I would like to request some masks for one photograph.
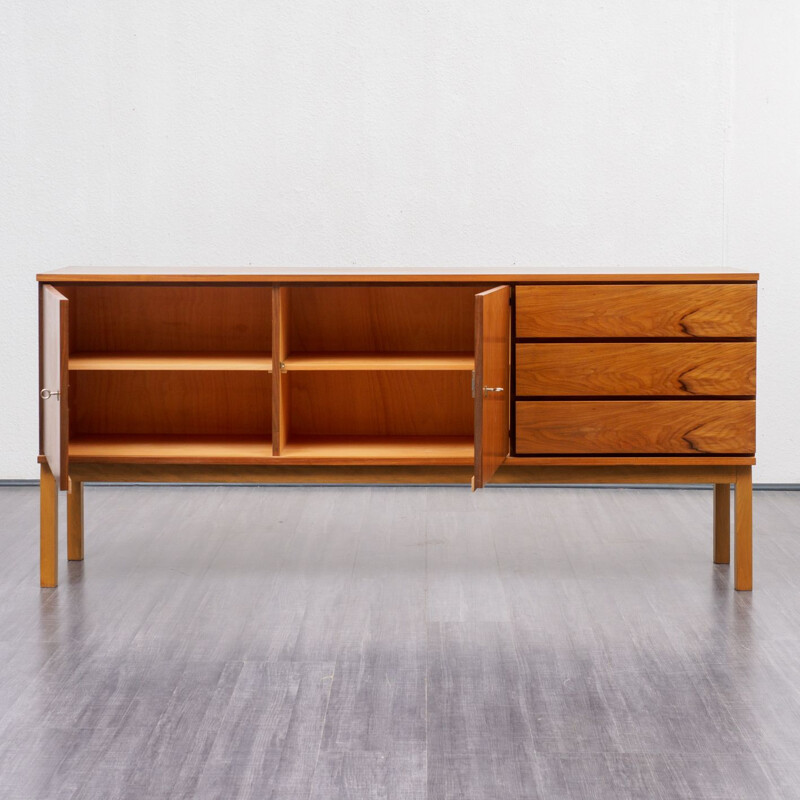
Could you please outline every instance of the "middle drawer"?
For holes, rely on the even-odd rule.
[[[756,342],[689,342],[522,343],[516,344],[516,380],[515,393],[517,397],[577,396],[755,396]]]

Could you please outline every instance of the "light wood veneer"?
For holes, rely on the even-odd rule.
[[[272,274],[255,269],[73,269],[40,275],[40,389],[42,489],[42,586],[57,585],[57,517],[53,510],[56,487],[68,489],[68,558],[83,559],[84,482],[120,480],[299,482],[457,482],[480,488],[491,483],[600,482],[710,483],[715,487],[714,559],[724,564],[730,525],[730,484],[736,487],[735,587],[752,587],[751,466],[754,462],[756,274],[618,271],[612,273],[452,274],[423,270],[376,275],[365,272],[326,273],[282,270]]]
[[[755,448],[755,403],[751,401],[684,400],[676,401],[549,401],[517,402],[517,452],[531,454],[616,454],[620,453],[677,454],[751,454]]]
[[[682,339],[716,337],[750,338],[756,336],[756,284],[711,284],[688,286],[682,284],[640,285],[612,284],[592,286],[521,286],[517,292],[516,335],[521,338],[567,338],[674,337]]]
[[[756,342],[693,342],[661,342],[521,343],[516,345],[516,394],[535,396],[704,396],[755,396]]]
[[[76,371],[214,371],[251,371],[272,372],[272,356],[270,352],[258,353],[168,352],[151,353],[145,352],[95,352],[83,353],[79,352],[69,356],[69,369]]]

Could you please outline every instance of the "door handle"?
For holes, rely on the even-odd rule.
[[[502,393],[505,389],[502,387],[487,387],[483,387],[484,396],[490,393]]]
[[[42,389],[40,393],[41,399],[46,400],[54,396],[56,400],[60,400],[60,391],[53,391],[46,389]]]

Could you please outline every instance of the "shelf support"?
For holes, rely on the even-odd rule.
[[[289,377],[286,371],[285,362],[289,354],[289,287],[274,286],[273,291],[272,320],[273,324],[272,337],[273,367],[272,439],[274,456],[280,456],[286,445],[289,427]]]

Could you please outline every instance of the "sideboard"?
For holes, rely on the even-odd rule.
[[[566,483],[708,484],[713,486],[713,561],[730,562],[731,489],[734,485],[734,587],[752,589],[752,466],[755,462],[756,274],[728,272],[579,272],[454,274],[431,271],[392,273],[285,271],[270,273],[254,269],[115,269],[74,267],[38,275],[40,319],[41,586],[58,584],[58,489],[67,491],[67,557],[84,559],[83,489],[86,482],[453,483],[479,489],[491,483],[553,484]]]

